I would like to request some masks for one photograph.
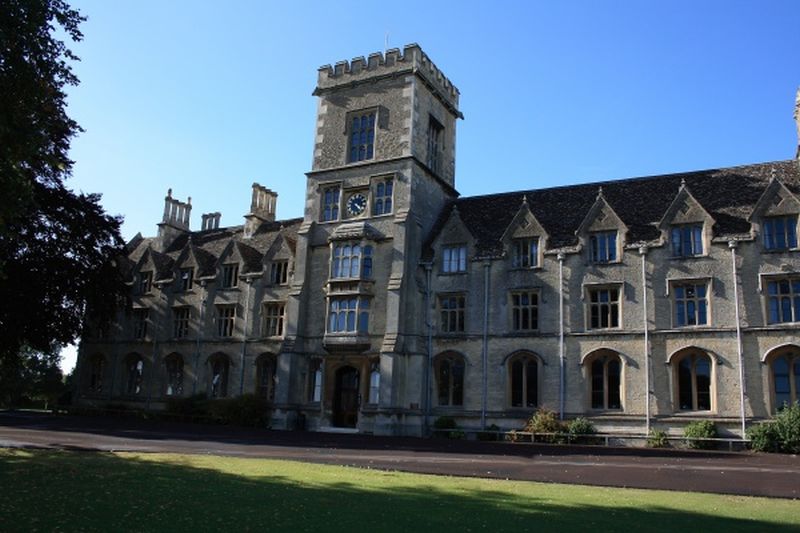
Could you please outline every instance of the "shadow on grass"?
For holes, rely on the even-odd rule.
[[[525,495],[507,485],[508,491],[478,490],[472,485],[455,479],[451,489],[400,474],[336,468],[319,473],[322,467],[290,463],[291,477],[274,474],[275,463],[250,461],[246,476],[213,470],[214,462],[235,460],[203,456],[208,466],[198,467],[195,460],[152,461],[135,457],[95,453],[0,451],[0,531],[62,530],[103,531],[263,530],[304,531],[445,531],[527,531],[626,530],[647,531],[796,531],[798,527],[757,520],[745,520],[715,516],[712,510],[688,512],[653,504],[637,508],[615,503],[595,504],[582,497],[571,500],[562,496],[569,490],[559,486],[543,486],[537,498]],[[609,493],[594,492],[599,498],[610,499]],[[619,489],[615,497],[625,498],[626,493]]]

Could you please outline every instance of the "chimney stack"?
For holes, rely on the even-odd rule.
[[[800,164],[800,87],[798,87],[796,95],[794,114],[794,117],[796,124],[798,139],[798,145],[796,153],[796,157]]]
[[[211,212],[213,213],[202,214],[202,222],[201,229],[202,231],[209,230],[214,230],[219,228],[221,216],[221,212]]]
[[[276,213],[277,193],[257,183],[253,183],[252,188],[252,195],[250,211],[244,218],[246,219],[244,230],[244,236],[249,239],[263,222],[274,222]]]
[[[163,251],[180,235],[189,231],[191,207],[191,197],[188,198],[187,202],[182,202],[172,197],[172,189],[170,188],[167,193],[162,220],[158,225],[158,238],[157,247],[160,247],[159,251]]]

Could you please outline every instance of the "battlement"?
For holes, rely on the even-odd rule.
[[[378,52],[370,54],[366,60],[363,56],[354,58],[350,61],[339,61],[333,67],[329,64],[319,68],[317,87],[313,94],[318,95],[341,86],[355,85],[365,81],[372,81],[376,78],[392,76],[403,73],[413,73],[419,76],[457,111],[458,107],[459,91],[452,83],[422,50],[418,44],[414,43],[405,46],[402,52],[397,48],[388,49],[385,54]]]

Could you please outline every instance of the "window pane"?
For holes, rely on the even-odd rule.
[[[451,375],[450,366],[450,360],[442,360],[439,365],[438,370],[438,404],[443,406],[450,405],[449,396]]]
[[[608,409],[621,409],[620,386],[620,361],[613,359],[608,362],[607,368],[608,380]]]
[[[591,393],[592,401],[592,408],[601,409],[605,407],[604,376],[604,365],[602,360],[596,359],[592,364],[591,370],[592,372],[592,389]]]
[[[711,410],[710,395],[710,362],[706,356],[699,356],[695,365],[697,389],[697,410]]]
[[[692,377],[692,362],[690,357],[686,357],[680,361],[678,371],[679,403],[680,410],[693,410]]]
[[[526,407],[536,407],[538,404],[538,363],[534,360],[531,359],[526,362]]]
[[[452,369],[453,373],[453,383],[452,398],[453,400],[452,405],[457,406],[463,405],[463,391],[464,369],[464,364],[460,361],[454,361]]]
[[[775,395],[775,407],[778,409],[791,403],[791,389],[788,362],[785,357],[780,357],[773,362],[773,383]]]
[[[512,395],[511,403],[513,407],[521,407],[523,404],[523,365],[522,361],[518,360],[512,363],[511,368],[511,397]]]

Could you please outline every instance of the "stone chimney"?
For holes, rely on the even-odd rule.
[[[252,197],[251,201],[250,212],[243,217],[246,219],[244,230],[244,235],[247,239],[252,236],[260,225],[264,222],[271,222],[275,221],[275,214],[278,194],[265,187],[257,183],[253,183],[252,188]]]
[[[182,202],[172,197],[172,189],[170,188],[167,193],[162,220],[158,225],[158,245],[161,252],[165,249],[180,235],[189,231],[191,207],[191,197],[188,198],[187,202]]]
[[[202,214],[202,222],[201,229],[202,231],[209,230],[214,230],[219,228],[221,216],[221,213],[217,212],[211,212],[213,213]]]

